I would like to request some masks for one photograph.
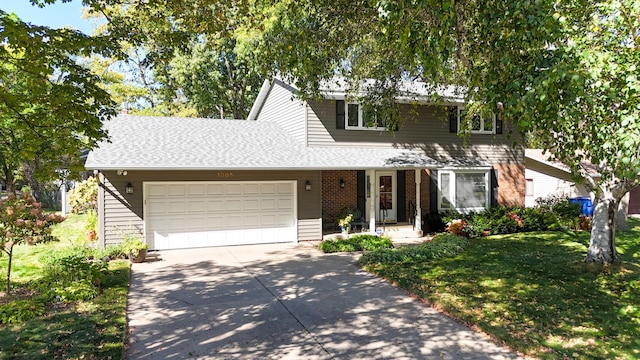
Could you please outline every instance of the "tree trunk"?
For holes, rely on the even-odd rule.
[[[594,211],[590,243],[585,262],[590,263],[611,264],[619,258],[615,247],[616,213],[618,209],[619,200],[610,195],[596,200]]]
[[[627,230],[627,221],[629,205],[630,194],[628,191],[623,197],[620,202],[617,213],[616,218],[616,230]]]
[[[12,263],[12,257],[14,244],[12,241],[9,245],[9,250],[7,251],[5,250],[9,258],[8,259],[7,271],[6,286],[6,294],[9,295],[10,293],[10,279]],[[7,245],[5,242],[5,246]]]

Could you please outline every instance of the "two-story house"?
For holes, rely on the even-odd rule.
[[[289,242],[322,239],[323,229],[335,227],[335,220],[342,207],[355,207],[364,219],[365,227],[373,231],[382,223],[411,223],[420,231],[422,214],[448,210],[470,211],[483,209],[496,204],[524,204],[525,185],[524,148],[509,135],[508,123],[492,117],[474,119],[467,143],[457,135],[464,104],[453,95],[443,94],[443,103],[433,103],[419,84],[410,84],[399,99],[401,123],[396,129],[388,129],[360,104],[350,100],[343,88],[334,84],[324,90],[323,100],[303,101],[296,96],[298,90],[278,78],[264,84],[247,120],[188,119],[165,117],[144,117],[121,115],[106,124],[112,141],[103,143],[88,156],[86,167],[99,173],[99,236],[102,246],[118,242],[123,232],[138,231],[152,249],[165,249],[253,243]]]

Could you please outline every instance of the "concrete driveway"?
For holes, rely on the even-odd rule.
[[[146,263],[132,265],[132,280],[128,300],[129,336],[128,359],[519,359],[516,354],[491,342],[487,337],[457,323],[391,285],[361,270],[354,265],[359,254],[324,254],[307,244],[278,244],[153,252]]]

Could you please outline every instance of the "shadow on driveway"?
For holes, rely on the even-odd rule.
[[[128,301],[129,336],[128,359],[434,359],[518,359],[517,355],[493,343],[485,336],[468,329],[420,302],[411,298],[395,287],[361,270],[354,265],[358,254],[326,255],[306,245],[290,245],[276,244],[156,252],[157,261],[132,265],[132,280]]]

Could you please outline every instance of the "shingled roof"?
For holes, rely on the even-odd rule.
[[[436,168],[443,165],[419,151],[390,148],[318,147],[306,147],[287,134],[280,126],[274,123],[237,120],[120,115],[104,124],[110,137],[89,153],[85,166],[89,169],[110,170],[126,169],[131,170],[215,170],[224,169],[247,170],[273,170],[296,169],[314,170],[408,168]]]

